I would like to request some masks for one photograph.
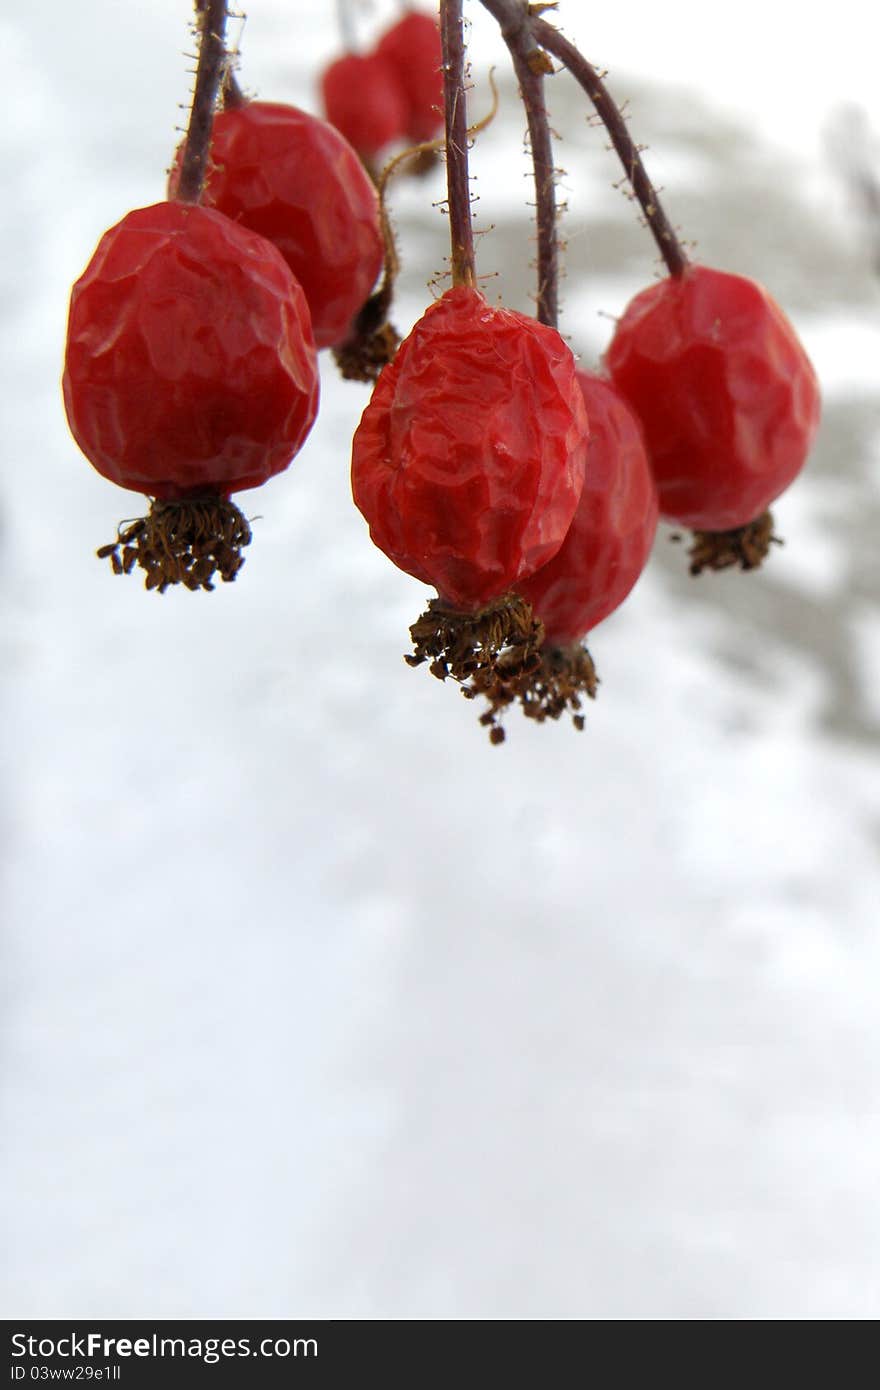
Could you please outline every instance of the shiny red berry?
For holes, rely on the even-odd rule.
[[[608,373],[641,420],[659,493],[661,515],[696,530],[720,532],[742,527],[758,518],[795,478],[806,461],[820,418],[820,396],[815,372],[789,321],[764,288],[749,279],[701,266],[689,266],[681,277],[666,278],[637,295],[620,319],[605,358]]]
[[[395,67],[379,54],[357,54],[349,53],[334,61],[323,73],[320,86],[324,112],[328,120],[364,159],[370,161],[390,144],[403,138],[406,133],[409,104]]]
[[[383,263],[384,252],[376,191],[353,149],[336,129],[325,121],[287,105],[254,101],[224,110],[215,117],[211,146],[211,164],[202,202],[271,241],[278,248],[305,293],[311,315],[315,343],[319,348],[334,345],[346,339],[352,320],[371,293]],[[179,168],[179,156],[168,187],[173,195]]]
[[[450,290],[428,309],[380,376],[353,440],[352,481],[355,502],[369,523],[372,539],[401,569],[436,587],[441,598],[458,609],[479,610],[547,562],[561,546],[581,495],[588,432],[587,417],[571,351],[555,331],[515,311],[490,306],[478,290],[462,286]]]
[[[165,202],[131,212],[105,234],[71,295],[63,389],[69,425],[78,444],[99,473],[119,485],[162,500],[208,495],[220,496],[257,486],[287,467],[310,431],[318,406],[317,362],[305,296],[278,251],[261,237],[210,209],[184,203]]]
[[[611,383],[595,375],[578,370],[577,378],[583,393],[590,424],[584,489],[572,523],[559,553],[533,575],[517,584],[518,592],[530,602],[535,616],[543,621],[547,644],[566,646],[582,639],[623,602],[641,575],[652,548],[658,521],[658,501],[641,428],[636,416]]]
[[[407,13],[386,32],[377,45],[377,53],[391,65],[404,92],[407,105],[405,134],[414,144],[432,139],[443,128],[443,88],[441,43],[438,25],[434,16],[413,9]]]

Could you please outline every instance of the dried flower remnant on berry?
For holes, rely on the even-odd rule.
[[[533,615],[529,604],[518,595],[507,593],[483,610],[467,614],[452,608],[439,599],[431,600],[426,611],[410,629],[414,650],[404,658],[413,668],[430,661],[430,673],[442,681],[451,679],[460,685],[462,694],[466,699],[484,698],[490,707],[480,718],[480,724],[489,728],[491,741],[496,744],[504,741],[504,731],[497,717],[519,697],[522,688],[540,665],[544,629]]]
[[[250,525],[238,508],[228,500],[213,498],[193,499],[182,502],[155,502],[148,516],[119,524],[116,541],[98,548],[98,559],[109,558],[114,574],[130,574],[136,565],[146,572],[145,589],[164,593],[170,585],[181,584],[191,590],[212,590],[214,577],[218,575],[225,582],[233,581],[244,562],[241,552],[252,540]]]
[[[754,521],[745,526],[726,531],[694,531],[691,546],[688,552],[690,574],[695,576],[707,569],[717,571],[733,567],[749,570],[759,567],[767,555],[772,544],[783,545],[782,539],[774,534],[774,524],[772,514],[768,510]]]

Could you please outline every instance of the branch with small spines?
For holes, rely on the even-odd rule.
[[[554,72],[550,54],[570,72],[589,98],[623,166],[624,172],[669,272],[674,276],[681,275],[689,263],[674,228],[670,223],[641,160],[642,149],[630,137],[622,109],[618,107],[605,86],[603,78],[570,41],[541,16],[557,7],[554,3],[530,3],[526,0],[479,0],[499,23],[502,35],[512,55],[527,112],[533,156],[537,150],[535,169],[539,280],[538,303],[546,315],[556,300],[558,272],[555,200],[551,138],[543,96],[543,75]],[[538,79],[539,88],[531,84],[526,72]]]
[[[206,176],[214,117],[219,94],[230,66],[225,41],[227,14],[226,0],[196,0],[196,21],[199,38],[199,46],[194,93],[183,151],[176,196],[181,201],[195,204],[200,201]]]

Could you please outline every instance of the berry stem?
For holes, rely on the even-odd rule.
[[[545,101],[544,76],[553,71],[551,62],[532,36],[530,22],[532,17],[528,5],[507,0],[482,0],[483,5],[496,19],[511,56],[527,118],[535,184],[538,288],[536,298],[536,316],[540,322],[556,328],[558,320],[558,252],[555,171],[551,134]]]
[[[583,56],[576,47],[551,25],[536,15],[531,16],[531,31],[536,41],[566,67],[588,96],[607,131],[670,275],[680,277],[688,267],[688,260],[644,167],[639,149],[630,136],[623,116],[595,69]]]
[[[536,316],[541,323],[556,328],[558,323],[558,249],[555,186],[555,168],[550,130],[544,96],[544,72],[533,70],[527,58],[511,50],[514,67],[526,110],[534,177],[536,201],[537,275]]]
[[[227,70],[227,57],[224,40],[227,15],[226,0],[196,0],[196,21],[199,32],[199,53],[194,92],[176,197],[180,201],[195,203],[200,201],[207,169],[214,115],[219,92]]]
[[[444,85],[444,103],[448,204],[450,224],[452,280],[454,286],[477,287],[468,171],[468,143],[466,102],[464,86],[465,49],[463,33],[462,0],[440,0],[440,24]]]

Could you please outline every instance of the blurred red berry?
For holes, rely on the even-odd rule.
[[[405,136],[408,116],[408,102],[398,73],[394,66],[378,54],[358,54],[348,53],[330,64],[321,77],[321,97],[326,118],[366,161],[371,161],[390,144],[400,140]]]
[[[749,279],[701,266],[690,266],[680,278],[666,278],[635,296],[619,322],[604,360],[615,385],[628,400],[642,423],[659,494],[661,515],[698,531],[727,532],[756,520],[793,480],[804,465],[819,423],[820,399],[816,374],[788,319],[765,290]]]
[[[384,252],[376,191],[355,152],[338,131],[325,121],[288,105],[255,101],[223,110],[215,117],[211,146],[211,163],[202,202],[271,241],[281,253],[305,293],[311,315],[315,343],[319,348],[336,345],[347,337],[352,320],[371,293],[383,263]],[[173,197],[179,172],[180,154],[168,185]]]
[[[278,251],[266,240],[214,211],[186,203],[166,202],[130,212],[104,235],[71,296],[63,390],[69,424],[78,445],[100,474],[119,485],[165,501],[209,494],[222,497],[260,484],[287,467],[309,433],[317,411],[319,386],[315,351],[305,296]]]
[[[376,51],[393,69],[405,95],[407,107],[405,134],[414,144],[432,139],[443,128],[443,86],[441,45],[439,29],[435,17],[414,9],[407,13],[387,31],[378,43]]]
[[[644,569],[656,534],[658,515],[657,495],[638,419],[611,383],[595,375],[579,370],[576,377],[583,393],[590,424],[584,488],[572,523],[559,553],[533,575],[517,584],[517,591],[530,602],[535,616],[543,621],[547,644],[566,646],[582,639],[625,600]]]
[[[561,546],[581,496],[588,431],[587,417],[571,351],[555,331],[515,311],[490,306],[479,291],[463,286],[452,289],[431,305],[381,374],[353,440],[352,481],[355,502],[368,521],[373,542],[403,570],[436,587],[442,600],[468,612],[480,609],[547,562]]]

